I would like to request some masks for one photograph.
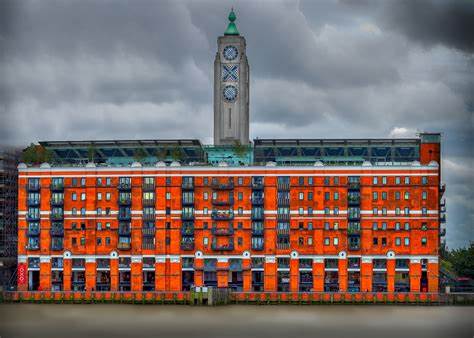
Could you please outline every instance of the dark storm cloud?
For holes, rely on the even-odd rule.
[[[90,1],[21,1],[0,1],[0,142],[21,145],[40,140],[67,139],[199,138],[209,144],[212,140],[212,75],[217,37],[226,29],[228,12],[231,6],[236,8],[238,29],[246,38],[251,73],[250,112],[252,137],[411,137],[420,131],[443,131],[444,179],[448,184],[447,196],[454,205],[448,215],[448,245],[457,246],[472,238],[473,208],[465,201],[472,201],[474,188],[464,182],[472,182],[474,83],[472,44],[472,2],[404,1],[312,1],[308,0],[256,1]]]
[[[399,1],[389,1],[384,13],[382,20],[385,22],[385,26],[400,32],[417,42],[429,47],[436,45],[442,45],[468,53],[474,53],[474,2],[469,0],[446,1],[442,0],[429,1],[423,0],[401,0]]]

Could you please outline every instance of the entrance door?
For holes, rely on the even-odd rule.
[[[29,289],[30,291],[34,291],[38,290],[39,286],[39,279],[40,272],[37,270],[33,270],[35,271],[29,271]]]

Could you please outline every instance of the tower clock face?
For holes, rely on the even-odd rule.
[[[237,89],[235,86],[232,85],[228,85],[224,87],[223,92],[224,99],[230,102],[234,101],[236,99],[238,90]]]
[[[226,60],[231,61],[237,58],[238,54],[238,51],[236,47],[231,45],[230,46],[226,46],[223,50],[223,55]]]

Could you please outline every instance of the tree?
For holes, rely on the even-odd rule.
[[[95,154],[95,147],[92,145],[88,147],[88,161],[90,162],[94,162]]]
[[[237,140],[234,142],[233,151],[238,157],[242,157],[246,155],[248,151],[248,146],[246,145],[241,144],[240,141]]]
[[[449,254],[448,259],[452,266],[456,272],[460,277],[465,277],[474,278],[474,242],[471,242],[469,247],[452,250]]]
[[[172,151],[171,152],[171,156],[174,161],[179,161],[181,160],[183,156],[182,149],[179,147],[174,147]]]
[[[29,164],[40,164],[44,162],[51,162],[53,158],[53,153],[49,150],[40,145],[36,145],[32,143],[25,149],[24,149],[21,157],[23,162]]]

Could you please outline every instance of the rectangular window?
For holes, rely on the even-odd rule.
[[[425,216],[429,213],[427,213],[427,208],[425,207],[423,207],[422,210],[422,215]]]
[[[334,185],[338,185],[339,183],[339,177],[335,176],[337,177],[334,177]]]
[[[406,176],[404,180],[404,182],[406,185],[410,184],[410,177],[408,176]]]
[[[324,240],[324,245],[326,246],[330,245],[330,238],[328,237],[327,236]]]
[[[404,229],[407,230],[411,229],[410,228],[410,226],[408,222],[407,221],[404,225]]]
[[[313,185],[313,177],[308,177],[308,185]]]
[[[373,183],[374,185],[378,184],[378,177],[374,176],[373,179]]]
[[[334,222],[333,225],[334,230],[338,230],[338,222]]]
[[[378,238],[377,237],[373,237],[373,245],[378,245]]]
[[[112,178],[108,177],[106,179],[106,184],[107,186],[111,186],[111,179]]]
[[[301,192],[299,194],[299,200],[304,200],[304,194],[305,193]]]
[[[427,191],[423,191],[422,194],[422,198],[423,200],[427,200]]]
[[[243,192],[238,192],[238,200],[241,201],[243,200]]]
[[[308,200],[311,201],[313,200],[313,193],[312,192],[308,192]]]
[[[203,239],[203,245],[206,246],[208,245],[208,239],[209,238],[205,237]]]
[[[426,246],[427,244],[427,238],[426,237],[422,237],[421,240],[421,244],[422,246]]]
[[[382,200],[387,200],[387,192],[382,192]]]
[[[298,180],[298,184],[301,186],[305,185],[304,184],[304,177],[299,177]]]
[[[400,237],[396,237],[395,240],[395,244],[396,246],[400,246],[401,244],[401,238]]]
[[[404,240],[404,244],[405,246],[409,246],[410,242],[410,239],[407,237],[405,237]]]
[[[308,245],[312,245],[313,244],[313,240],[312,237],[308,237],[307,242]]]
[[[409,207],[405,207],[404,211],[405,215],[409,215],[410,213]]]
[[[330,230],[330,226],[329,222],[325,222],[324,225],[324,229],[326,230]]]
[[[334,200],[338,200],[339,198],[339,193],[338,192],[334,192]]]
[[[404,194],[404,199],[407,200],[410,198],[410,195],[408,191],[407,190]]]
[[[427,185],[428,183],[428,177],[426,176],[422,176],[422,183],[423,185]]]
[[[99,192],[97,194],[97,200],[100,201],[102,200],[102,194],[103,193]]]
[[[330,192],[325,192],[324,197],[324,198],[327,202],[330,198]]]
[[[339,209],[340,208],[336,207],[334,209],[334,215],[338,215],[339,213]]]
[[[378,198],[378,192],[373,192],[373,199],[375,202]]]
[[[238,177],[238,185],[243,185],[243,177]]]
[[[384,176],[382,178],[382,184],[385,184],[383,185],[387,184],[387,178],[388,177]]]
[[[400,193],[401,192],[397,191],[395,193],[395,200],[400,200]]]
[[[400,215],[400,208],[398,207],[395,208],[395,213],[396,215]]]
[[[304,213],[304,208],[300,207],[299,210],[299,215],[303,215]]]
[[[77,199],[77,194],[76,193],[72,193],[71,197],[72,201],[76,201]]]
[[[401,182],[401,178],[399,177],[395,177],[395,184],[399,185]]]
[[[339,244],[339,241],[337,237],[334,237],[333,240],[333,245],[336,246]]]
[[[81,186],[84,187],[86,186],[86,178],[82,177],[84,178],[81,178]]]
[[[171,200],[171,193],[170,192],[166,192],[166,200]]]
[[[373,209],[373,215],[378,215],[378,208],[376,207],[374,208]]]
[[[203,200],[208,200],[208,192],[203,192]]]
[[[86,199],[86,193],[81,193],[81,201],[85,201]]]
[[[378,228],[378,223],[377,222],[373,222],[372,230],[373,228],[373,230],[377,230]]]
[[[106,194],[106,201],[110,201],[111,199],[111,194],[112,193],[108,192]]]
[[[400,224],[401,223],[397,222],[395,224],[395,230],[399,231],[400,229]]]

